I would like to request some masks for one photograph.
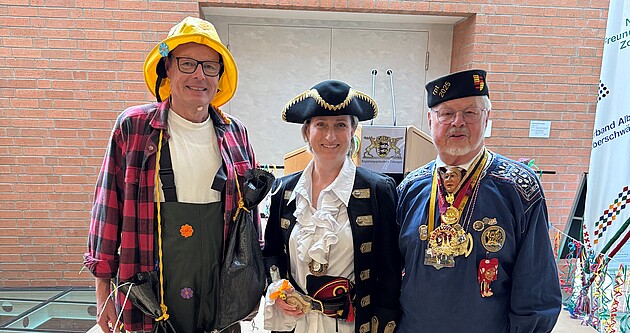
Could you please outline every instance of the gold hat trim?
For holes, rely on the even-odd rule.
[[[350,88],[347,97],[340,104],[332,105],[324,100],[316,89],[311,89],[302,93],[294,98],[286,104],[282,112],[282,119],[286,122],[286,113],[290,107],[308,98],[312,98],[324,109],[332,111],[338,111],[347,107],[355,97],[369,103],[375,111],[372,118],[376,118],[378,114],[378,108],[376,102],[368,95],[362,92]]]

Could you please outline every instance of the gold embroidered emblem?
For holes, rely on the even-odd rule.
[[[360,247],[360,252],[362,253],[366,253],[371,252],[372,246],[372,242],[365,242],[367,243],[362,243]]]
[[[361,306],[361,307],[365,307],[369,305],[371,301],[370,300],[370,295],[366,295],[368,296],[363,297],[360,302]]]
[[[373,224],[372,215],[366,215],[362,216],[358,216],[356,219],[356,223],[360,226],[364,227],[365,226],[372,226]]]
[[[396,323],[393,321],[391,321],[387,323],[384,330],[384,333],[393,333],[396,327]]]
[[[375,316],[373,316],[371,322],[371,332],[374,333],[378,333],[378,329],[379,323],[378,318]]]
[[[364,189],[356,189],[352,191],[352,194],[355,198],[360,199],[365,199],[370,198],[370,189],[368,188]]]

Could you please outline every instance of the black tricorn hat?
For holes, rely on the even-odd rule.
[[[355,116],[361,121],[368,120],[374,118],[378,115],[378,108],[376,103],[371,97],[364,93],[353,89],[345,82],[334,80],[327,80],[319,83],[314,86],[309,90],[302,93],[289,101],[282,111],[282,118],[284,121],[302,124],[307,120],[315,116],[327,116],[350,115]]]
[[[486,71],[475,69],[450,74],[439,78],[426,84],[428,108],[431,108],[440,103],[451,100],[465,97],[476,96],[489,96],[488,86],[486,80]]]

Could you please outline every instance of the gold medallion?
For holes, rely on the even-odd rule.
[[[328,268],[328,264],[319,263],[313,259],[309,262],[309,270],[312,275],[317,276],[322,276],[326,274]]]
[[[441,219],[443,223],[451,225],[452,224],[458,223],[460,218],[460,213],[458,209],[452,206],[449,206],[443,214],[441,214]]]
[[[422,241],[423,241],[427,240],[428,236],[428,229],[427,225],[421,225],[418,229],[419,236]]]
[[[482,221],[478,220],[473,223],[472,228],[476,231],[481,232],[484,228],[485,224]]]
[[[492,252],[498,252],[503,246],[506,240],[506,236],[505,231],[502,227],[494,225],[489,227],[481,234],[481,241],[483,246],[487,251]]]

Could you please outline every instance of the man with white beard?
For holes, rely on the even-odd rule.
[[[428,119],[434,144],[438,152],[437,159],[410,173],[398,187],[399,198],[397,210],[397,220],[401,226],[399,242],[405,266],[401,297],[402,316],[397,332],[549,332],[555,324],[561,308],[561,296],[554,257],[548,234],[548,213],[542,187],[534,172],[527,166],[490,151],[484,145],[484,134],[492,107],[489,96],[485,70],[467,70],[442,77],[426,84],[429,111]]]

